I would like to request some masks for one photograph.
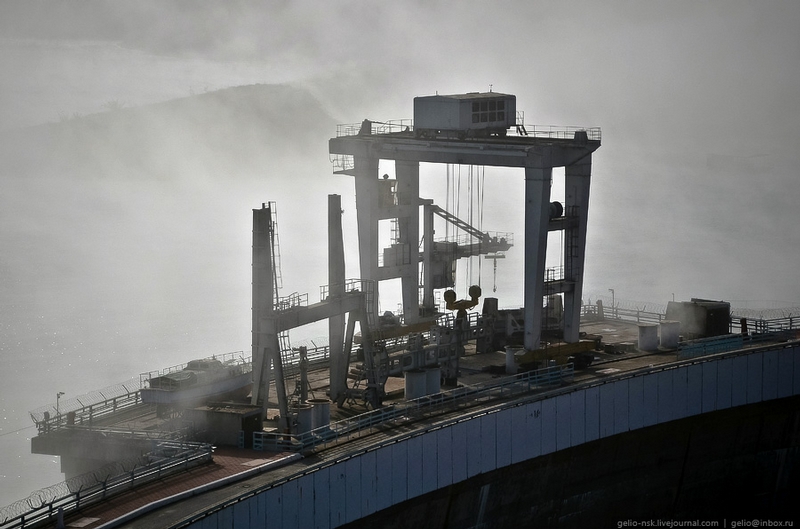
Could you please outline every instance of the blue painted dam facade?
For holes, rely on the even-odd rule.
[[[688,505],[685,500],[657,498],[659,490],[681,488],[698,493],[705,483],[730,483],[726,474],[733,464],[742,466],[735,475],[774,476],[767,485],[768,499],[758,492],[762,509],[786,509],[783,500],[796,492],[800,478],[799,433],[800,347],[797,341],[708,356],[639,370],[611,374],[608,378],[519,398],[413,430],[335,460],[305,467],[302,471],[209,509],[180,525],[195,528],[333,528],[349,524],[394,527],[433,526],[452,527],[493,526],[488,492],[520,479],[520,486],[494,500],[517,512],[512,519],[569,523],[575,512],[594,517],[638,510],[635,506],[607,509],[615,499],[622,501],[626,494],[619,486],[620,478],[635,489],[652,483],[654,502]],[[572,485],[563,483],[526,500],[535,484],[554,477],[534,474],[546,466],[553,473],[583,469]],[[717,471],[703,467],[709,476],[686,476],[689,455],[698,451],[716,460]],[[764,418],[772,410],[783,409],[778,427],[767,428]],[[613,466],[625,467],[628,477],[615,476]],[[647,488],[629,492],[648,498]],[[605,467],[594,458],[612,458]],[[743,468],[748,460],[760,468]],[[588,484],[583,493],[574,483]],[[697,433],[712,428],[718,434]],[[732,499],[748,492],[733,492]],[[697,439],[706,435],[705,445]],[[733,443],[734,449],[720,447]]]

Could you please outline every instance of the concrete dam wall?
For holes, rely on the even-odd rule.
[[[203,528],[342,527],[496,527],[550,525],[581,527],[602,525],[617,527],[616,522],[633,519],[707,519],[743,516],[791,516],[800,487],[800,345],[789,343],[755,350],[724,354],[613,377],[592,385],[568,387],[440,423],[434,427],[403,435],[379,446],[309,470],[293,479],[267,488],[197,520],[191,527]]]

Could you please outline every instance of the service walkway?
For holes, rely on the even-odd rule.
[[[293,454],[226,448],[222,447],[215,450],[212,462],[181,473],[175,474],[110,498],[98,504],[92,505],[65,517],[66,527],[83,527],[91,529],[99,527],[124,516],[170,498],[177,499],[184,495],[188,498],[190,490],[198,493],[227,485],[233,475],[257,474],[271,468],[294,461],[297,457]]]

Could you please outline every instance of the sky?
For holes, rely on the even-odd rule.
[[[5,375],[0,391],[2,406],[0,473],[0,504],[58,477],[51,457],[30,462],[22,453],[29,437],[27,411],[52,401],[55,386],[72,395],[114,383],[143,371],[180,363],[197,354],[249,348],[250,210],[271,199],[278,202],[286,292],[312,292],[326,280],[314,265],[325,256],[312,225],[323,231],[325,194],[342,193],[346,222],[353,223],[352,181],[331,175],[326,139],[335,135],[335,123],[411,118],[413,96],[488,90],[514,94],[528,124],[602,127],[603,145],[594,155],[587,250],[586,292],[655,304],[696,297],[733,300],[744,305],[800,306],[800,287],[793,271],[800,255],[797,222],[800,114],[800,3],[793,1],[443,1],[141,1],[129,2],[5,0],[0,5],[0,175],[3,210],[0,214],[0,324]],[[486,230],[520,232],[522,178],[487,168]],[[298,93],[274,92],[262,106],[231,108],[213,97],[222,89],[256,84],[289,86]],[[521,247],[500,265],[498,292],[520,303]],[[444,185],[443,169],[424,167],[423,191],[439,194]],[[160,108],[163,102],[201,97],[202,111],[186,103]],[[36,480],[19,469],[36,464]],[[347,275],[357,276],[351,252]],[[489,267],[483,266],[482,281],[491,281]]]

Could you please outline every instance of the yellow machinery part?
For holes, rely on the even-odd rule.
[[[527,364],[535,362],[542,362],[550,360],[555,360],[557,364],[562,364],[566,363],[568,357],[580,353],[594,350],[597,342],[594,340],[580,340],[579,342],[571,343],[560,343],[548,345],[547,347],[525,352],[524,354],[515,357],[517,364]]]

